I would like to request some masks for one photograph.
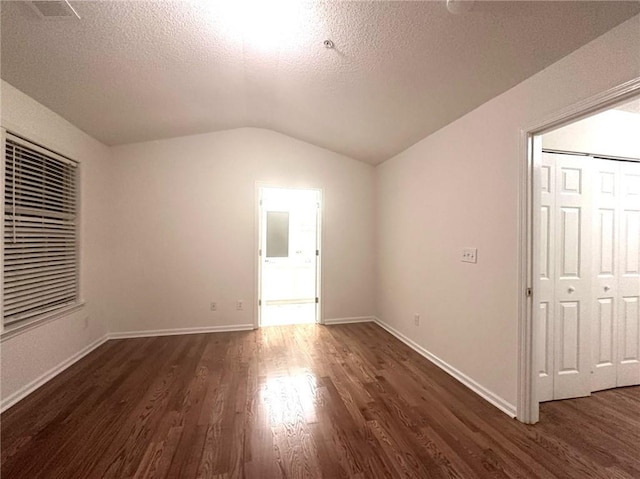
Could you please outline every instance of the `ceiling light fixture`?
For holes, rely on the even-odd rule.
[[[44,20],[59,19],[80,19],[80,17],[76,11],[71,5],[68,0],[36,0],[28,2],[28,3],[39,17]]]
[[[457,14],[464,13],[469,11],[473,8],[474,0],[446,0],[446,6],[449,12],[453,14]]]

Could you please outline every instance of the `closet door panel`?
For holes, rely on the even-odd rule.
[[[620,189],[621,193],[620,210],[620,227],[619,292],[617,301],[619,310],[618,321],[618,352],[617,361],[618,365],[617,386],[640,385],[640,229],[640,163],[620,162]]]
[[[615,387],[617,382],[618,314],[617,296],[618,292],[619,256],[618,246],[619,236],[619,210],[618,205],[620,200],[619,169],[618,162],[605,160],[591,159],[590,162],[593,174],[592,187],[593,206],[592,210],[593,226],[592,258],[593,260],[591,298],[592,310],[591,347],[592,369],[591,390],[596,391]]]
[[[591,390],[591,365],[592,367],[590,325],[591,317],[591,260],[592,214],[590,157],[559,154],[548,154],[555,162],[555,212],[554,269],[555,276],[553,301],[554,327],[554,370],[553,399],[560,399],[590,395]]]

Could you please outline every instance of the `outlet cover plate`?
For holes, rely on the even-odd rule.
[[[462,252],[461,261],[464,262],[473,263],[477,263],[477,248],[463,248]]]

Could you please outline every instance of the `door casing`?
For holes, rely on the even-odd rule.
[[[317,221],[317,236],[318,252],[316,274],[316,292],[318,299],[316,314],[316,320],[317,324],[325,324],[322,313],[323,299],[322,269],[323,251],[324,198],[324,193],[323,188],[313,187],[284,186],[268,182],[256,181],[254,193],[254,256],[254,292],[253,309],[254,313],[253,324],[253,329],[259,329],[261,322],[261,309],[259,303],[261,294],[262,264],[260,253],[260,249],[262,244],[261,229],[261,190],[264,188],[270,188],[300,190],[310,190],[317,191],[320,205]]]

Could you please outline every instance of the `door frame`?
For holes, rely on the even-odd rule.
[[[537,393],[536,355],[538,340],[535,333],[537,316],[537,308],[532,307],[539,302],[535,279],[539,276],[537,259],[539,255],[539,241],[534,234],[540,230],[540,197],[536,193],[540,188],[541,154],[542,150],[541,135],[547,132],[577,121],[628,101],[640,95],[640,78],[636,78],[569,106],[520,130],[519,164],[518,235],[518,368],[517,420],[529,424],[535,424],[539,419],[539,403]]]
[[[270,182],[256,181],[254,193],[254,274],[253,329],[258,329],[261,325],[261,305],[259,304],[261,292],[262,280],[262,265],[260,251],[262,243],[261,230],[261,189],[268,188],[298,190],[312,190],[318,192],[319,206],[319,213],[317,219],[317,231],[316,231],[318,250],[319,251],[316,262],[316,294],[318,298],[318,302],[316,308],[316,324],[324,324],[324,320],[322,315],[323,295],[322,270],[323,248],[324,200],[324,193],[323,188],[318,187],[296,186],[288,186],[278,185]]]

